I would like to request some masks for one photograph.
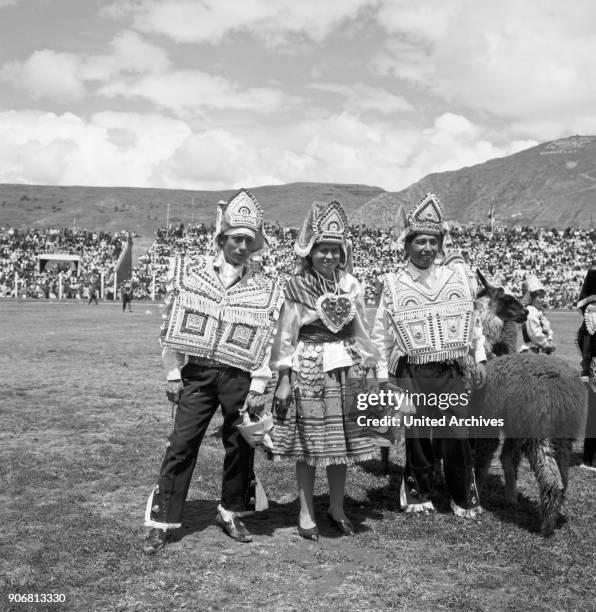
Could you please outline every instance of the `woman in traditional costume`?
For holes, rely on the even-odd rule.
[[[596,266],[588,271],[581,290],[577,307],[583,315],[583,321],[578,333],[577,338],[582,357],[581,364],[581,372],[582,380],[588,385],[588,411],[584,441],[582,463],[580,467],[591,470],[596,472]]]
[[[362,290],[359,281],[346,271],[349,255],[346,241],[347,219],[342,206],[335,201],[328,204],[314,203],[296,241],[295,252],[302,259],[297,272],[286,284],[284,305],[281,312],[278,331],[272,354],[272,364],[280,373],[274,401],[276,424],[274,431],[274,459],[295,459],[300,506],[299,532],[302,537],[316,542],[319,534],[315,518],[313,496],[316,466],[326,467],[329,486],[329,503],[328,514],[332,523],[345,535],[353,535],[354,527],[344,513],[343,504],[347,466],[373,457],[375,447],[365,430],[357,424],[353,401],[365,376],[369,375],[369,390],[375,390],[375,368],[378,354],[364,326],[365,314]]]

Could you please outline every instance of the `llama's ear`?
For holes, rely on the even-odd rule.
[[[490,289],[490,284],[489,284],[484,276],[478,268],[476,271],[476,272],[479,279],[482,284],[486,289]]]

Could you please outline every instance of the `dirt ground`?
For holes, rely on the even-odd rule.
[[[162,311],[157,305],[134,303],[132,313],[122,313],[120,305],[0,301],[0,364],[5,391],[0,403],[0,609],[131,610],[377,610],[381,609],[540,610],[593,610],[596,599],[596,543],[594,521],[596,474],[578,469],[580,445],[576,442],[566,510],[569,521],[547,541],[538,534],[537,488],[524,461],[520,472],[520,503],[514,507],[504,501],[501,471],[495,459],[483,501],[486,512],[478,521],[464,521],[449,514],[446,488],[439,483],[433,497],[440,512],[430,517],[407,517],[398,510],[398,490],[403,462],[403,441],[392,448],[390,476],[383,475],[378,459],[356,466],[348,472],[346,510],[358,529],[353,538],[340,537],[325,517],[328,499],[324,472],[317,474],[316,503],[322,539],[311,544],[297,536],[297,505],[293,465],[273,465],[260,454],[256,465],[271,500],[270,510],[245,520],[255,539],[247,546],[232,541],[213,525],[219,492],[223,454],[216,416],[202,446],[183,518],[183,525],[159,556],[145,557],[141,551],[145,503],[160,463],[171,421],[171,408],[165,399],[157,335]],[[561,356],[577,367],[579,357],[572,340],[580,318],[575,313],[550,313]],[[9,604],[9,595],[38,594],[38,603]],[[48,605],[39,601],[41,594],[64,594],[66,602]]]

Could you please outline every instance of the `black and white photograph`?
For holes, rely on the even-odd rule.
[[[596,597],[596,118],[596,4],[590,0],[446,0],[90,0],[0,0],[0,377],[4,384],[0,402],[0,610],[228,611],[595,610]]]

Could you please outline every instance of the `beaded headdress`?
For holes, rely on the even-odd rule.
[[[398,238],[398,243],[403,249],[407,238],[416,234],[425,234],[439,236],[443,236],[442,247],[442,253],[446,255],[446,247],[451,242],[448,229],[448,225],[444,220],[444,212],[442,204],[435,194],[429,193],[406,215],[402,207],[401,212],[403,219],[403,230]]]
[[[411,210],[407,218],[406,231],[406,237],[415,234],[441,235],[445,233],[444,213],[442,205],[438,198],[435,194],[429,193]]]
[[[222,234],[240,233],[236,230],[243,228],[249,230],[249,234],[254,237],[255,245],[255,252],[259,251],[269,244],[263,228],[263,209],[255,197],[247,189],[240,189],[230,200],[217,202],[217,214],[215,234],[216,248],[220,248],[217,242],[218,237]]]
[[[314,202],[304,222],[296,240],[294,248],[296,254],[303,258],[309,254],[315,244],[323,242],[327,242],[339,244],[345,252],[346,239],[346,235],[348,228],[348,221],[344,210],[340,203],[335,200],[329,203]]]

